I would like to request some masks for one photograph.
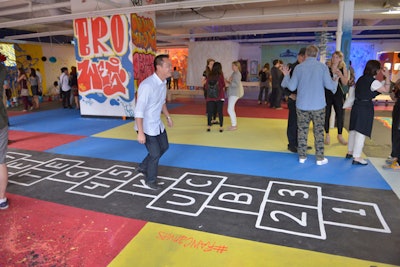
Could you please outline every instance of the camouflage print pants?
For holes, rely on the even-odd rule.
[[[300,158],[305,158],[307,155],[307,143],[310,121],[313,121],[313,126],[314,142],[316,153],[316,160],[324,160],[324,134],[325,112],[325,108],[318,110],[312,111],[296,110],[297,114],[298,136],[298,154]]]

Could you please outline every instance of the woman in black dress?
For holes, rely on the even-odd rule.
[[[369,60],[366,65],[363,74],[357,81],[355,87],[355,100],[351,111],[350,120],[348,147],[348,152],[345,157],[349,159],[353,158],[352,165],[367,165],[368,163],[361,157],[362,151],[364,145],[365,137],[371,137],[372,127],[374,116],[374,106],[372,100],[374,98],[381,93],[388,93],[390,88],[390,81],[389,72],[386,68],[382,69],[379,61],[375,60]],[[386,79],[382,82],[374,78],[380,70]]]

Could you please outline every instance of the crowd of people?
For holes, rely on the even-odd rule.
[[[260,83],[259,103],[271,101],[268,97],[269,87],[267,83],[268,77],[279,79],[272,86],[272,94],[280,99],[285,91],[288,98],[289,114],[287,132],[289,150],[298,153],[299,163],[304,164],[307,159],[307,141],[310,122],[313,122],[313,130],[317,165],[326,165],[328,161],[324,154],[324,146],[329,143],[329,126],[327,122],[331,113],[327,109],[335,108],[338,127],[338,140],[343,145],[348,145],[348,151],[344,158],[352,159],[352,164],[364,166],[369,163],[361,157],[365,137],[371,134],[374,109],[372,99],[380,93],[388,93],[390,88],[390,74],[388,70],[381,67],[380,62],[376,60],[367,61],[363,74],[355,84],[355,100],[351,111],[349,141],[345,141],[342,135],[343,123],[343,104],[346,93],[342,87],[350,85],[350,81],[355,79],[348,72],[343,60],[343,55],[340,51],[334,53],[331,60],[327,65],[316,60],[319,52],[318,47],[311,45],[300,50],[297,56],[297,61],[289,66],[284,66],[280,60],[274,60],[271,72],[266,64],[260,73],[263,77]],[[163,185],[157,181],[157,172],[159,159],[167,150],[169,146],[166,130],[160,115],[165,114],[169,126],[173,127],[173,122],[165,103],[167,78],[171,76],[171,62],[168,55],[158,55],[154,61],[155,73],[143,81],[139,86],[135,114],[136,121],[135,128],[138,133],[138,143],[145,144],[148,154],[139,165],[138,171],[144,174],[147,186],[151,189],[159,191]],[[232,62],[232,73],[227,80],[224,76],[221,63],[211,58],[206,61],[206,67],[203,73],[203,86],[206,103],[207,125],[206,131],[210,132],[213,124],[218,116],[219,132],[223,132],[223,106],[227,96],[228,100],[228,113],[232,124],[227,130],[237,130],[237,122],[235,106],[238,99],[242,97],[244,93],[241,81],[240,62],[236,61]],[[398,169],[400,125],[396,126],[392,132],[393,148],[389,168]],[[392,116],[399,116],[400,105],[397,100]],[[382,83],[375,78],[379,71],[386,77]],[[392,97],[398,100],[400,94],[399,89],[392,92]],[[281,106],[274,97],[275,101],[271,106],[277,109]],[[400,80],[394,87],[399,88]],[[399,124],[399,118],[393,122]]]
[[[349,72],[343,60],[343,53],[335,51],[327,65],[316,60],[319,52],[318,46],[311,45],[300,50],[295,63],[288,65],[277,59],[273,61],[273,67],[269,70],[269,65],[265,64],[260,72],[260,90],[257,104],[269,103],[271,108],[280,109],[283,93],[287,98],[289,111],[287,129],[288,149],[298,154],[300,164],[307,161],[307,152],[310,148],[307,143],[310,122],[312,122],[316,160],[316,165],[326,165],[328,161],[324,154],[324,146],[330,144],[329,122],[332,106],[335,111],[338,141],[343,145],[347,145],[348,150],[345,159],[352,159],[352,165],[366,166],[368,162],[361,157],[365,139],[371,136],[374,113],[374,106],[372,100],[379,94],[389,92],[395,103],[392,113],[392,149],[390,157],[387,161],[386,169],[399,170],[400,144],[400,79],[395,83],[391,82],[389,70],[383,68],[378,60],[369,60],[366,64],[363,74],[355,83],[354,73]],[[154,73],[139,85],[135,110],[135,128],[138,142],[145,145],[148,153],[139,166],[138,171],[144,174],[146,187],[159,191],[163,186],[157,179],[159,158],[170,148],[166,129],[161,119],[161,114],[165,114],[168,126],[173,127],[173,121],[167,108],[166,101],[167,81],[173,74],[171,61],[168,55],[161,54],[154,58]],[[219,132],[224,132],[223,104],[228,97],[228,112],[232,126],[226,128],[231,131],[238,129],[235,105],[244,93],[242,82],[241,65],[239,61],[232,62],[232,73],[229,78],[225,78],[221,63],[209,58],[203,76],[204,95],[206,102],[207,124],[206,130],[210,133],[212,124],[219,124]],[[19,68],[17,81],[24,104],[24,111],[39,107],[39,100],[34,96],[40,96],[42,92],[40,72],[31,67],[29,77],[23,68]],[[0,209],[8,208],[8,201],[5,194],[8,181],[7,167],[5,162],[8,140],[8,118],[4,101],[0,101]],[[70,74],[64,66],[59,79],[54,85],[59,87],[64,108],[71,108],[71,90],[76,104],[79,109],[77,74],[76,68],[72,66]],[[348,86],[354,86],[355,98],[351,108],[348,143],[343,136],[344,113],[343,106]],[[0,61],[0,98],[4,96],[8,85],[5,81],[6,71],[4,64]],[[376,79],[379,72],[384,76],[383,82]],[[28,83],[30,84],[33,101],[29,98]]]
[[[42,76],[40,72],[39,68],[25,68],[21,67],[17,69],[16,86],[16,98],[21,100],[23,107],[23,112],[31,111],[35,109],[40,109],[40,103],[42,102],[43,88]],[[78,76],[76,67],[72,65],[70,73],[67,67],[61,68],[61,74],[53,84],[53,87],[47,90],[47,95],[50,100],[62,100],[62,104],[64,108],[72,108],[72,104],[76,109],[80,108],[79,102],[78,81]],[[5,80],[5,94],[7,99],[8,105],[11,105],[13,96],[12,89],[8,80]]]
[[[374,114],[374,106],[372,101],[379,93],[390,94],[395,103],[392,114],[393,125],[392,130],[392,153],[384,168],[400,170],[398,161],[400,150],[400,103],[399,99],[400,93],[400,80],[395,83],[390,81],[390,73],[376,60],[369,60],[366,65],[363,74],[356,82],[354,72],[350,61],[350,67],[346,66],[343,53],[337,50],[333,53],[330,60],[325,64],[317,61],[319,50],[316,46],[312,45],[299,49],[296,62],[286,65],[279,59],[273,60],[271,70],[267,62],[258,74],[260,84],[258,98],[258,105],[264,104],[275,109],[281,109],[281,101],[287,101],[288,112],[287,129],[288,150],[294,153],[298,153],[300,163],[304,163],[307,158],[307,153],[312,147],[307,145],[307,140],[310,122],[313,122],[313,131],[315,143],[316,159],[316,165],[328,164],[328,160],[324,155],[324,146],[331,144],[330,129],[336,123],[338,142],[343,145],[347,145],[348,151],[344,158],[352,159],[352,164],[364,166],[369,163],[361,157],[365,137],[371,137],[372,126]],[[345,107],[350,107],[345,101],[350,87],[354,90],[354,101],[349,101],[351,109],[348,142],[343,136]],[[384,77],[383,81],[378,80],[379,75]]]

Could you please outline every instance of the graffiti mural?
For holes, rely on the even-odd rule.
[[[131,25],[133,53],[133,65],[135,81],[135,87],[137,88],[142,81],[149,76],[154,72],[153,62],[155,57],[156,51],[156,34],[155,23],[153,18],[144,16],[140,16],[137,14],[131,14]]]
[[[110,116],[133,117],[134,101],[134,85],[133,66],[131,54],[131,48],[129,40],[131,40],[130,23],[129,18],[125,15],[115,15],[107,17],[83,18],[74,20],[75,52],[77,62],[79,95],[82,115]]]

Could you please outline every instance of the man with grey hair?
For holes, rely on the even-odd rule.
[[[328,159],[324,157],[324,134],[325,112],[326,101],[325,100],[325,88],[335,93],[337,89],[337,75],[334,75],[335,80],[332,80],[328,67],[321,62],[317,61],[317,57],[319,50],[315,45],[311,45],[306,48],[306,59],[294,69],[292,76],[290,78],[290,69],[286,66],[283,67],[284,78],[282,82],[282,87],[286,87],[291,91],[297,90],[296,108],[298,129],[298,154],[300,163],[305,163],[307,156],[307,140],[310,121],[313,121],[313,132],[315,141],[316,157],[316,165],[323,165],[328,163]]]

